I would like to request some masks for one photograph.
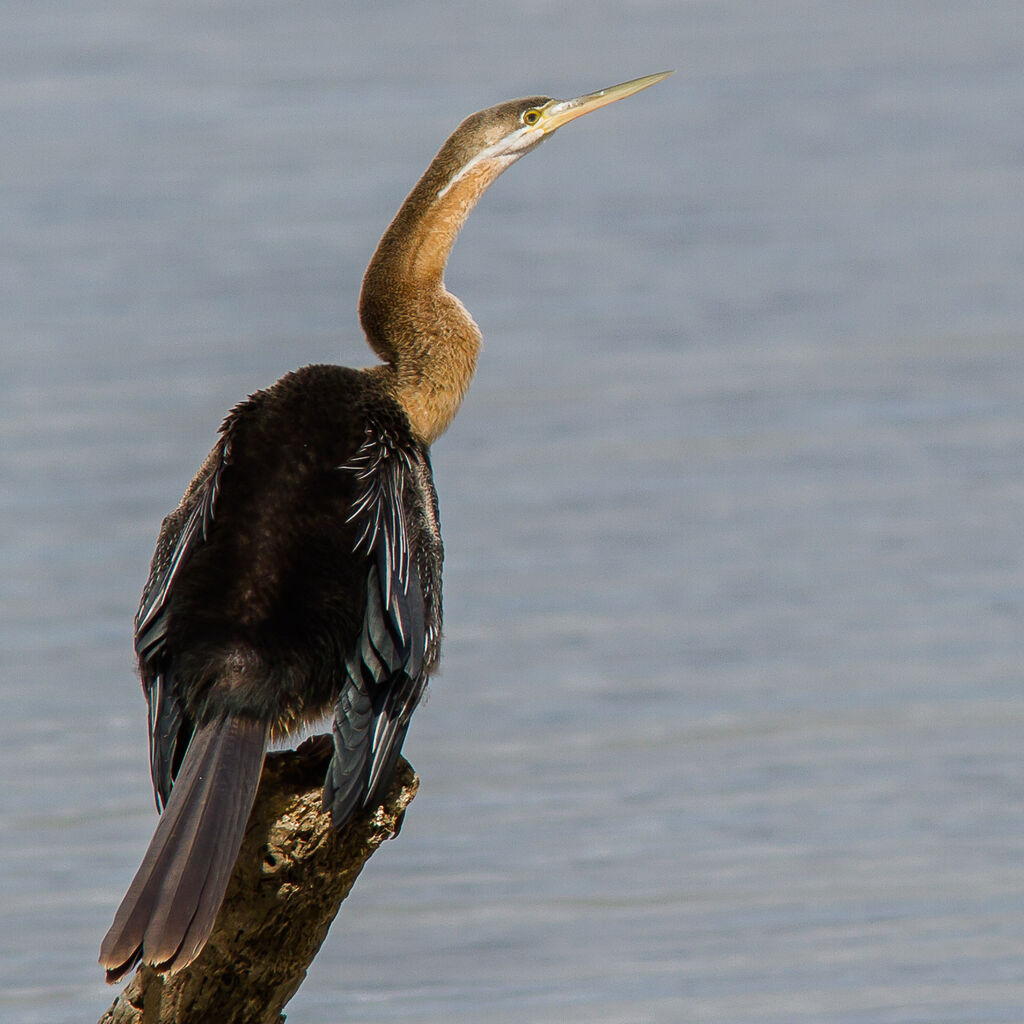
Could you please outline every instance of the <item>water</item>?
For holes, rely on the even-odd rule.
[[[231,403],[305,361],[366,362],[353,317],[359,277],[382,227],[446,133],[471,109],[537,90],[564,96],[674,66],[675,78],[570,128],[508,173],[472,215],[447,276],[486,334],[480,374],[454,427],[434,450],[448,552],[445,664],[406,744],[423,784],[400,839],[374,857],[289,1011],[290,1022],[758,1022],[1016,1022],[1024,1018],[1024,760],[1022,734],[1024,427],[1024,86],[1020,3],[568,3],[378,5],[374,11],[321,4],[66,2],[4,5],[0,57],[0,480],[0,884],[0,1019],[22,1024],[95,1021],[112,998],[95,965],[96,947],[153,828],[142,701],[132,674],[130,624],[160,518],[175,502]]]

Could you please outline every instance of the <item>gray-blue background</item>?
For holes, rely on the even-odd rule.
[[[367,362],[354,315],[359,278],[381,229],[446,134],[469,111],[523,93],[567,96],[673,66],[675,78],[569,128],[502,178],[475,213],[454,254],[447,281],[481,323],[486,346],[475,385],[435,459],[448,551],[445,667],[414,723],[406,751],[424,780],[401,837],[372,861],[288,1013],[292,1022],[610,1023],[1008,1022],[1024,1020],[1024,709],[1021,704],[1024,484],[1024,10],[1019,2],[572,2],[335,4],[316,0],[1,0],[0,25],[0,1018],[17,1024],[95,1021],[111,998],[95,963],[97,944],[153,829],[143,704],[132,669],[130,623],[155,536],[232,403],[305,361]]]

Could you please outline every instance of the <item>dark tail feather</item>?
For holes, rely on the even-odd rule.
[[[259,781],[267,738],[267,727],[254,719],[230,716],[199,728],[193,737],[147,853],[101,945],[100,960],[110,982],[116,982],[142,960],[169,974],[181,969],[196,957],[211,933],[239,850]]]

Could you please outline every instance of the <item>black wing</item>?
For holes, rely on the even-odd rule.
[[[230,460],[230,442],[225,438],[211,453],[191,484],[178,508],[165,519],[135,621],[135,646],[149,708],[149,729],[151,774],[158,810],[166,804],[177,771],[194,730],[194,724],[186,713],[176,682],[173,665],[165,647],[169,600],[175,580],[193,551],[205,541],[214,518],[222,471]]]
[[[411,551],[406,492],[413,485],[412,464],[421,457],[419,451],[404,447],[384,431],[371,426],[361,447],[341,469],[354,472],[360,485],[350,518],[361,530],[355,549],[370,556],[363,629],[344,667],[345,676],[336,709],[333,730],[335,751],[325,784],[324,806],[331,811],[335,826],[340,828],[359,806],[373,805],[389,782],[412,715],[426,684],[424,665],[426,647],[425,606],[421,580]]]

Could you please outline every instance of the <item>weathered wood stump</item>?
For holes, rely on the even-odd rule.
[[[339,909],[366,861],[385,840],[397,836],[405,810],[417,791],[418,780],[411,766],[402,758],[381,806],[358,816],[337,836],[321,806],[322,785],[331,750],[330,737],[322,736],[305,742],[298,750],[271,754],[267,758],[245,837],[214,931],[199,957],[178,974],[165,978],[146,966],[139,969],[98,1024],[281,1024],[283,1007],[299,988]]]

